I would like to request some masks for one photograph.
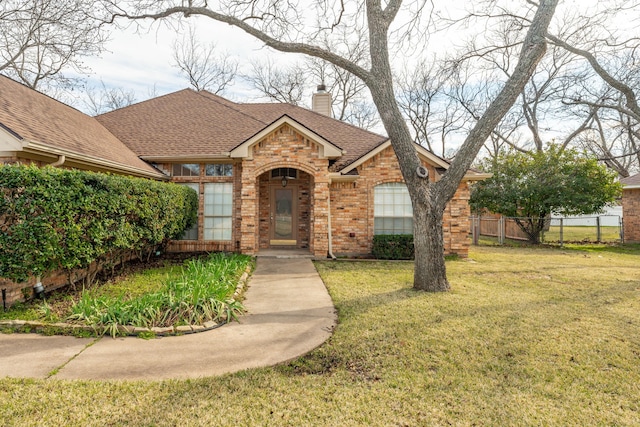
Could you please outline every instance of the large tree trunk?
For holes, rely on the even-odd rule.
[[[444,256],[443,211],[431,203],[416,203],[414,207],[414,240],[415,256],[414,279],[414,289],[432,292],[448,291],[450,287],[446,274],[446,268]]]

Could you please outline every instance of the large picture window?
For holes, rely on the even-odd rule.
[[[387,183],[374,187],[374,234],[413,234],[413,212],[410,198],[407,187],[404,183]]]
[[[180,240],[198,240],[198,220],[196,217],[196,222],[191,228],[187,229],[181,237]],[[179,185],[184,185],[189,187],[195,190],[198,195],[200,194],[199,189],[199,183],[184,183]]]
[[[204,239],[208,240],[227,241],[232,239],[232,214],[233,202],[232,204],[233,187],[233,183],[206,183],[204,186]]]

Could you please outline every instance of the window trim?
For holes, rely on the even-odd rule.
[[[373,232],[374,235],[388,234],[394,235],[405,234],[413,234],[413,223],[414,217],[410,197],[405,182],[386,182],[374,186],[373,191],[373,206],[374,210],[373,217],[374,221]],[[380,200],[383,194],[377,193],[382,190],[392,190],[386,194],[394,200],[391,204]],[[390,227],[384,227],[379,224],[385,220],[390,221],[393,225]],[[402,196],[402,203],[398,209],[395,198]],[[395,222],[401,219],[403,223],[401,227],[396,227]],[[383,212],[390,209],[392,212],[391,214]],[[397,209],[402,210],[402,213],[398,214]],[[410,225],[410,231],[408,230],[407,221]]]
[[[233,194],[234,188],[233,183],[229,182],[208,182],[204,184],[203,197],[204,195],[203,214],[203,240],[208,241],[222,241],[227,242],[233,240],[234,208]],[[207,195],[214,196],[217,194],[223,196],[228,195],[230,203],[228,204],[229,214],[208,214],[207,211],[208,206],[216,206],[212,203],[208,205],[207,200]],[[216,229],[215,226],[209,229],[207,226],[208,219],[213,219],[215,223],[216,218],[220,219],[229,218],[229,228]],[[229,188],[229,193],[215,192],[208,194],[207,192],[207,188],[215,188],[217,187]],[[215,239],[215,230],[222,230],[229,233],[227,238]],[[211,233],[211,238],[207,238],[207,233]],[[225,204],[223,204],[223,209],[225,208]]]

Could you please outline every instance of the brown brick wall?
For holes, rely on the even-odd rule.
[[[622,203],[624,227],[624,241],[627,243],[640,243],[640,189],[623,189]]]
[[[17,302],[32,299],[34,296],[33,287],[37,282],[37,277],[32,277],[25,282],[17,283],[0,277],[0,292],[4,289],[6,293],[6,304],[9,306]],[[47,293],[48,293],[69,284],[69,277],[64,270],[56,271],[41,279],[41,282]],[[76,282],[82,280],[86,275],[86,270],[73,270],[72,277]],[[134,259],[137,255],[132,252],[128,255],[123,256],[116,259],[116,266],[124,262]],[[96,264],[92,263],[90,270],[95,271]]]
[[[374,186],[385,183],[404,182],[393,149],[389,147],[366,162],[358,168],[359,178],[353,182],[332,182],[331,187],[332,245],[334,255],[362,255],[371,253],[373,236],[374,214]],[[468,183],[463,182],[445,211],[443,228],[444,226],[445,253],[450,254],[455,253],[462,257],[467,257],[470,243],[468,236],[470,228],[469,218],[470,212],[468,201],[470,193]],[[436,172],[431,166],[424,164],[429,170],[429,177],[436,176]]]
[[[265,246],[267,233],[264,226],[269,217],[269,194],[266,183],[260,180],[261,175],[280,167],[294,168],[307,174],[308,190],[305,184],[300,184],[298,188],[298,196],[302,209],[302,218],[299,218],[298,225],[303,227],[302,238],[308,233],[308,242],[300,241],[299,246],[308,246],[311,253],[320,257],[326,256],[328,248],[327,227],[328,205],[328,160],[320,158],[318,145],[303,136],[287,125],[283,125],[252,147],[252,158],[243,160],[241,202],[242,209],[241,242],[242,253],[255,254],[258,248]],[[308,197],[308,201],[299,199]],[[300,180],[305,175],[300,173]],[[304,220],[308,214],[309,221]],[[308,191],[308,196],[304,195]]]
[[[18,158],[14,156],[15,157],[0,157],[0,164],[13,164],[18,162]]]

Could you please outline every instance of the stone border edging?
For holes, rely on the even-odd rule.
[[[143,333],[151,333],[157,336],[172,336],[189,334],[194,333],[205,332],[222,326],[227,323],[219,323],[212,321],[208,321],[200,325],[187,325],[163,327],[152,327],[150,328],[118,325],[118,333],[122,336],[137,336]],[[97,326],[72,324],[63,322],[51,323],[47,323],[36,321],[14,320],[1,320],[0,327],[7,327],[18,331],[25,328],[33,328],[37,332],[49,328],[55,328],[67,331],[87,331],[101,336],[105,333],[99,334]],[[244,290],[246,286],[252,266],[248,265],[239,280],[232,298],[237,298]]]

